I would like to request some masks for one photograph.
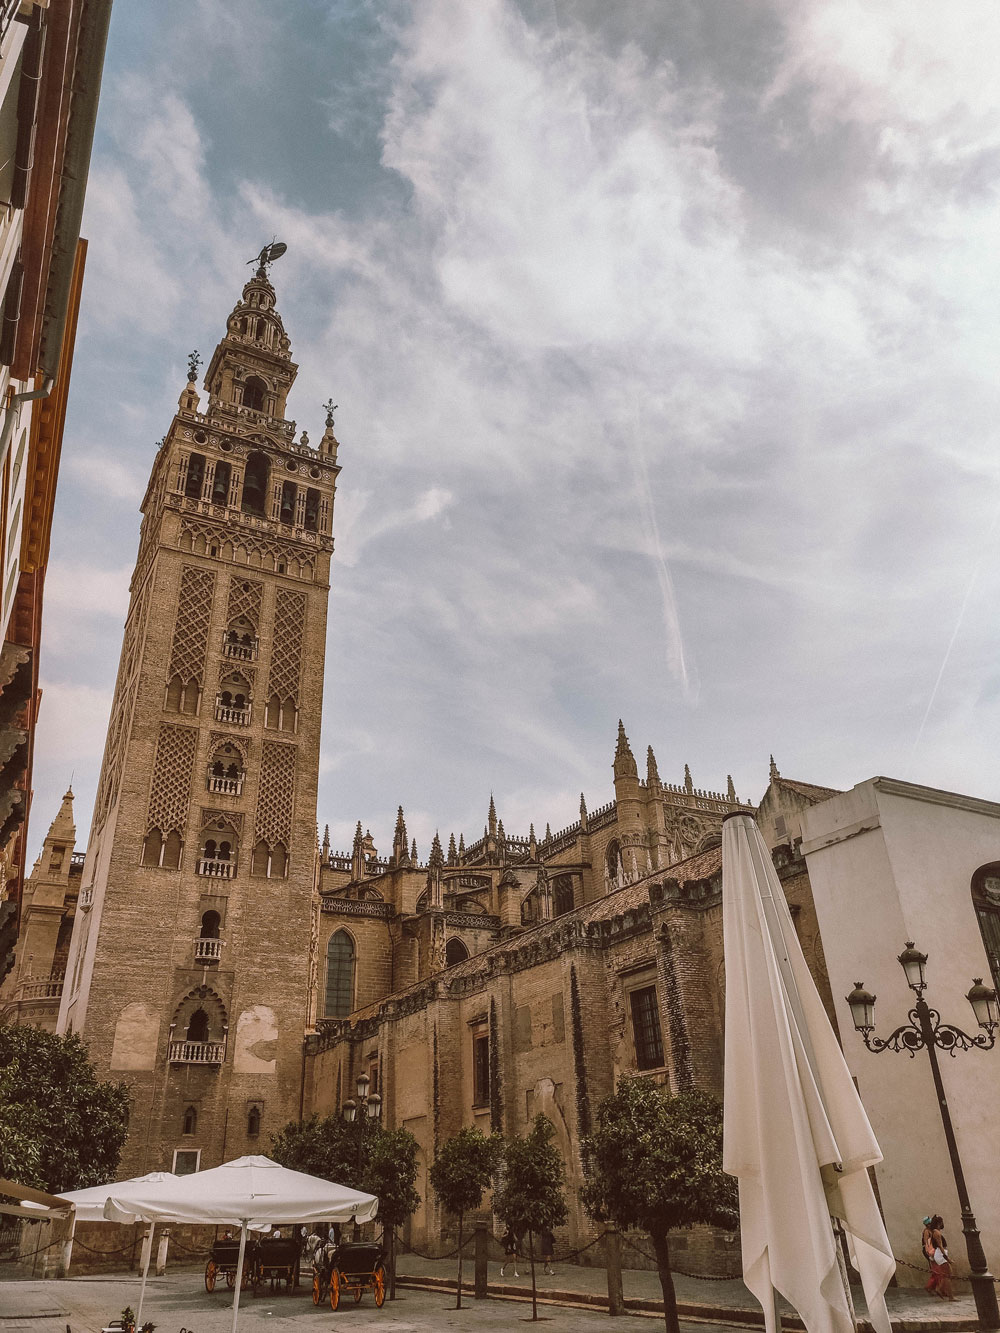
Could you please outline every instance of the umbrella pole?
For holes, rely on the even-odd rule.
[[[243,1220],[241,1228],[240,1244],[234,1291],[232,1333],[236,1333],[241,1290],[242,1284],[243,1268],[247,1238],[248,1220]]]
[[[145,1239],[144,1246],[145,1257],[140,1292],[137,1305],[137,1310],[135,1323],[138,1330],[142,1327],[141,1321],[146,1285],[151,1258],[155,1228],[155,1222],[151,1222],[148,1234]]]
[[[858,1325],[856,1312],[851,1291],[850,1281],[844,1254],[844,1248],[842,1242],[842,1231],[837,1219],[831,1215],[831,1222],[834,1234],[834,1239],[839,1271],[843,1285],[849,1314],[853,1328],[857,1331]]]

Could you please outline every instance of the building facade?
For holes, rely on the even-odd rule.
[[[30,798],[34,734],[39,704],[38,678],[43,590],[86,250],[80,227],[112,0],[0,0],[0,459],[0,984],[11,970],[19,927],[26,825]]]
[[[316,867],[316,791],[337,448],[331,414],[317,449],[284,413],[296,369],[264,263],[247,283],[207,368],[205,410],[195,386],[198,358],[192,354],[189,381],[155,459],[144,503],[139,549],[59,1018],[59,1030],[83,1035],[102,1075],[127,1078],[133,1089],[133,1122],[121,1167],[124,1176],[160,1167],[190,1172],[266,1146],[271,1132],[299,1113]]]

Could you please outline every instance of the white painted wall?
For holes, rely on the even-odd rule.
[[[975,976],[991,977],[971,897],[971,876],[984,863],[1000,860],[1000,805],[877,777],[808,810],[802,818],[802,842],[847,1058],[886,1160],[875,1171],[888,1231],[897,1258],[922,1267],[919,1245],[922,1216],[935,1211],[943,1215],[957,1273],[968,1272],[956,1190],[926,1054],[870,1053],[854,1030],[844,998],[859,980],[876,995],[876,1034],[885,1037],[906,1020],[913,997],[896,958],[909,938],[927,955],[927,1000],[943,1019],[973,1034],[979,1031],[965,995]],[[1000,1042],[995,1050],[960,1052],[953,1058],[939,1052],[944,1082],[971,1199],[992,1273],[1000,1275]],[[900,1269],[900,1282],[923,1282],[923,1272]]]

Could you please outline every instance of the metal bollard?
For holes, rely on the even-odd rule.
[[[474,1244],[475,1276],[474,1295],[476,1299],[486,1298],[488,1294],[488,1246],[489,1234],[487,1224],[484,1220],[475,1221],[474,1232]]]
[[[608,1223],[604,1235],[604,1246],[608,1291],[608,1315],[616,1316],[625,1314],[622,1276],[621,1253],[621,1236],[616,1225]]]

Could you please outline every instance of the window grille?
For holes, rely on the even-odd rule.
[[[473,1036],[473,1103],[476,1107],[489,1105],[490,1097],[490,1081],[489,1038],[486,1032]]]
[[[664,1063],[664,1055],[655,985],[631,991],[630,998],[637,1069],[643,1070],[661,1067]]]
[[[337,931],[330,939],[327,948],[327,963],[325,1009],[325,1017],[343,1017],[351,1013],[353,1006],[353,995],[355,960],[354,943],[345,931]]]

